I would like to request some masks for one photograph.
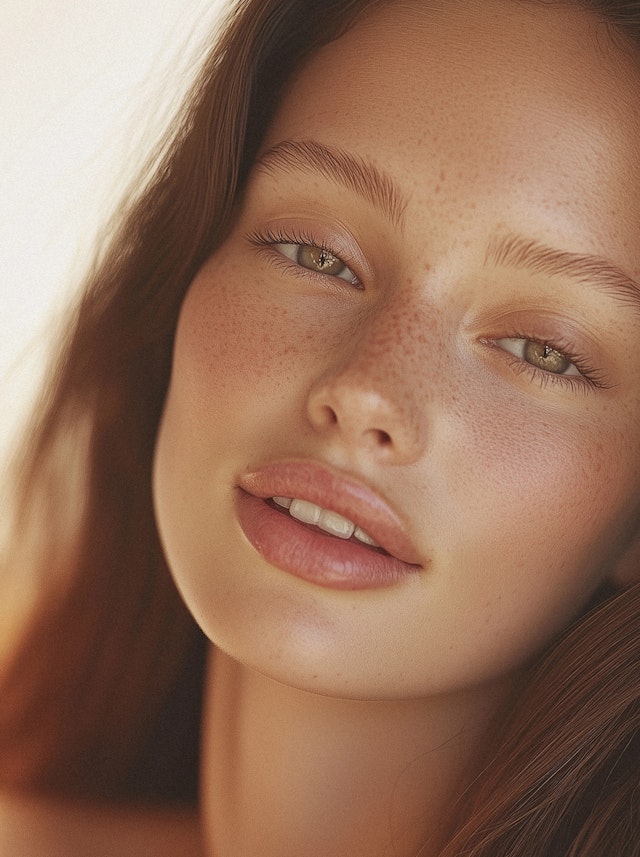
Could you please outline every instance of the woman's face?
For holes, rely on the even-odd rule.
[[[619,578],[634,544],[640,508],[640,292],[631,278],[640,279],[639,80],[633,59],[591,15],[577,9],[497,0],[384,4],[341,38],[316,54],[292,83],[272,125],[231,235],[197,274],[184,303],[177,332],[173,373],[157,448],[154,489],[160,532],[178,585],[197,620],[212,640],[233,657],[285,683],[327,694],[371,698],[427,696],[497,682],[528,661],[581,612],[603,582]],[[348,538],[328,534],[299,519],[306,517]],[[300,500],[288,510],[270,497]],[[383,548],[363,544],[362,531]]]

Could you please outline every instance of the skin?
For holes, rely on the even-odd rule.
[[[495,0],[453,4],[387,3],[312,58],[292,84],[264,143],[264,152],[282,141],[310,138],[366,159],[389,176],[403,201],[403,216],[394,221],[345,185],[310,170],[255,169],[230,238],[199,271],[184,302],[176,338],[173,374],[158,441],[154,485],[158,522],[173,574],[194,616],[218,648],[210,667],[204,775],[210,846],[215,854],[388,854],[390,830],[407,855],[432,833],[452,795],[472,770],[489,721],[526,666],[577,616],[603,584],[627,585],[638,551],[640,408],[640,305],[567,275],[535,272],[486,260],[493,241],[514,233],[570,253],[604,257],[630,277],[640,278],[637,70],[632,56],[583,10]],[[267,563],[242,534],[234,503],[240,478],[254,468],[292,458],[320,462],[362,481],[387,500],[403,522],[425,570],[390,587],[352,592],[314,585]],[[330,247],[359,281],[308,271],[288,258],[299,234]],[[521,340],[549,343],[573,366],[564,376],[533,367],[522,357]],[[389,820],[389,804],[406,789],[405,799]],[[444,745],[414,768],[403,778],[413,759]],[[237,833],[248,816],[256,830]],[[343,815],[346,793],[354,812]]]
[[[204,857],[197,820],[185,811],[97,807],[83,802],[73,803],[57,800],[14,795],[1,795],[0,800],[0,853],[1,857],[65,857],[108,857],[116,853],[122,857],[140,857],[151,854],[161,857],[173,857],[178,853],[184,857]]]

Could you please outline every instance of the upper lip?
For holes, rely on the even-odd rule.
[[[385,499],[361,481],[324,465],[304,460],[288,460],[267,464],[243,475],[239,480],[239,486],[248,493],[261,498],[271,498],[275,496],[303,499],[339,514],[348,519],[363,530],[391,555],[408,564],[422,565],[420,558],[398,515]]]

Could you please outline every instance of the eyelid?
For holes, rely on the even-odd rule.
[[[251,243],[296,244],[314,246],[327,250],[340,259],[353,273],[361,284],[371,281],[373,274],[372,266],[356,238],[347,226],[339,222],[333,223],[307,217],[290,217],[269,220],[263,225],[250,232],[246,237]]]
[[[617,362],[615,349],[619,338],[618,323],[613,327],[614,320],[596,313],[592,308],[584,308],[573,304],[569,306],[543,301],[525,291],[520,296],[512,295],[495,305],[473,310],[464,319],[464,328],[468,335],[476,339],[495,340],[507,338],[530,339],[549,345],[564,353],[571,359],[584,355],[589,357],[587,362],[613,370]]]
[[[549,340],[545,337],[517,332],[504,335],[490,337],[482,336],[479,341],[486,346],[500,351],[503,357],[519,373],[527,373],[531,378],[545,387],[552,385],[563,387],[570,390],[584,393],[610,389],[614,385],[609,382],[604,372],[563,339]],[[554,373],[536,366],[522,357],[503,347],[502,342],[510,340],[524,342],[536,342],[548,346],[562,355],[577,369],[576,374],[568,373]]]

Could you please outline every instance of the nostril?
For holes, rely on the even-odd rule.
[[[338,418],[337,414],[331,406],[326,406],[323,408],[327,426],[328,425],[334,425],[338,423]]]
[[[325,401],[318,401],[320,395],[311,400],[309,414],[312,422],[319,431],[337,431],[349,443],[365,443],[368,448],[380,450],[384,448],[388,451],[396,446],[395,432],[390,432],[380,427],[385,424],[385,418],[394,419],[393,415],[388,416],[388,410],[376,395],[361,396],[345,396],[337,402],[340,397],[322,388],[321,396]],[[384,409],[386,413],[378,413]],[[331,397],[335,401],[328,401]]]
[[[324,437],[325,441],[352,452],[358,450],[366,455],[379,456],[379,460],[388,462],[413,461],[422,449],[422,427],[415,422],[415,417],[399,404],[391,393],[387,394],[371,388],[364,381],[355,381],[352,377],[340,375],[319,384],[309,391],[306,406],[306,416],[313,431]]]

